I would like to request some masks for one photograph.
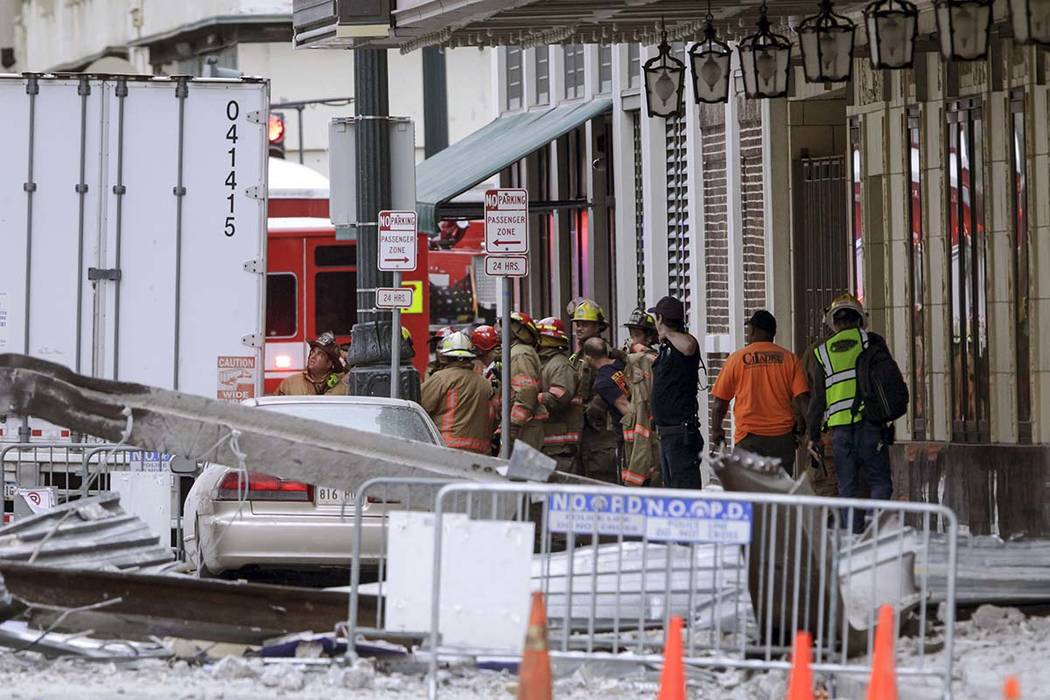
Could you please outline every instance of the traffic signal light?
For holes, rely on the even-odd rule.
[[[274,157],[283,159],[285,156],[285,122],[283,114],[274,112],[269,114],[268,125],[269,156]]]

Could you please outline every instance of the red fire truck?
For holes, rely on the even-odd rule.
[[[335,333],[340,344],[350,342],[350,330],[356,319],[357,246],[355,241],[337,240],[335,230],[329,219],[329,186],[327,178],[306,166],[278,158],[271,158],[269,164],[269,191],[266,308],[265,393],[273,393],[283,378],[303,370],[306,352],[305,341],[329,330]],[[425,371],[429,328],[428,238],[420,234],[417,271],[402,275],[402,285],[415,288],[413,307],[402,313],[402,323],[412,335],[416,352],[414,364],[421,374]]]

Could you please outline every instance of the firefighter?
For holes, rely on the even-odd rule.
[[[308,341],[310,349],[305,368],[303,372],[286,377],[277,388],[276,395],[288,396],[293,395],[347,395],[346,375],[340,349],[333,333],[328,331],[323,333],[314,340]]]
[[[491,424],[495,427],[500,422],[502,362],[500,358],[501,346],[499,331],[491,325],[479,325],[471,332],[471,340],[474,345],[476,354],[475,369],[490,382],[492,389],[492,397],[489,403]],[[492,447],[492,453],[498,453],[499,446],[498,436],[494,432],[491,437]]]
[[[568,351],[569,339],[560,318],[551,317],[541,320],[537,325],[540,336],[540,356],[542,364],[540,404],[546,408],[549,415],[544,427],[543,452],[556,460],[559,471],[577,472],[578,446],[583,419],[581,407],[573,401],[576,395],[577,376],[569,361]]]
[[[497,329],[490,325],[481,325],[472,330],[471,337],[477,357],[476,362],[482,368],[482,373],[498,382],[498,376],[500,360],[500,352],[501,346],[499,333]]]
[[[429,340],[429,348],[430,360],[427,365],[423,380],[427,379],[433,374],[443,368],[444,364],[444,359],[439,352],[442,341],[448,336],[456,330],[450,326],[445,326],[433,332]]]
[[[462,332],[453,332],[445,337],[437,350],[444,363],[441,371],[432,374],[422,385],[421,404],[437,425],[447,446],[454,448],[489,455],[492,430],[489,405],[492,391],[491,384],[474,370],[475,351],[467,335]]]
[[[577,375],[577,402],[583,407],[584,419],[579,445],[579,463],[583,476],[618,484],[619,471],[617,465],[617,439],[609,420],[609,415],[601,398],[592,390],[596,372],[583,360],[581,349],[588,339],[601,336],[608,328],[603,309],[591,299],[582,298],[570,303],[568,310],[571,315],[576,344],[576,353],[569,359]]]
[[[535,324],[529,316],[522,312],[513,312],[511,316],[511,329],[512,339],[510,355],[511,408],[510,412],[512,441],[521,440],[537,450],[542,449],[544,432],[542,423],[547,419],[547,411],[539,402],[541,379],[541,368],[540,359],[535,348],[539,341],[539,333]]]
[[[656,347],[659,341],[654,318],[642,309],[636,309],[625,324],[631,336],[626,349],[628,353],[625,374],[630,390],[629,407],[623,419],[625,449],[624,462],[621,478],[624,485],[637,486],[657,486],[661,485],[660,472],[659,442],[652,428],[651,409],[652,377],[652,365],[658,354]]]

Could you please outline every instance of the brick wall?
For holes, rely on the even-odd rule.
[[[738,104],[738,118],[740,138],[741,180],[741,208],[744,279],[744,304],[745,318],[755,310],[766,307],[765,258],[765,226],[763,180],[762,123],[760,107],[760,101],[739,99]],[[731,319],[731,323],[742,323],[744,319]]]
[[[703,177],[703,200],[705,235],[704,257],[706,274],[707,334],[728,333],[729,311],[728,242],[728,221],[725,143],[725,109],[720,105],[705,105],[700,108],[701,150]]]
[[[707,361],[708,375],[706,378],[708,386],[713,388],[718,375],[728,358],[728,354],[722,353],[712,353],[707,355]],[[710,396],[708,408],[708,424],[712,429],[714,428],[712,411],[714,398]],[[731,440],[730,430],[731,426],[730,418],[731,412],[724,421],[724,427],[728,436]],[[706,441],[709,436],[705,436]]]

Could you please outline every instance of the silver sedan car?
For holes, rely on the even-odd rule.
[[[362,507],[364,519],[362,544],[364,556],[381,551],[381,518],[388,506],[377,502],[356,504],[352,492],[275,477],[261,472],[248,472],[247,479],[235,469],[210,463],[201,473],[187,495],[184,513],[184,541],[188,559],[202,577],[224,575],[250,566],[252,570],[298,571],[350,566],[355,507]],[[442,445],[440,434],[428,415],[415,402],[373,397],[341,396],[274,396],[243,402],[265,410],[437,445]]]

